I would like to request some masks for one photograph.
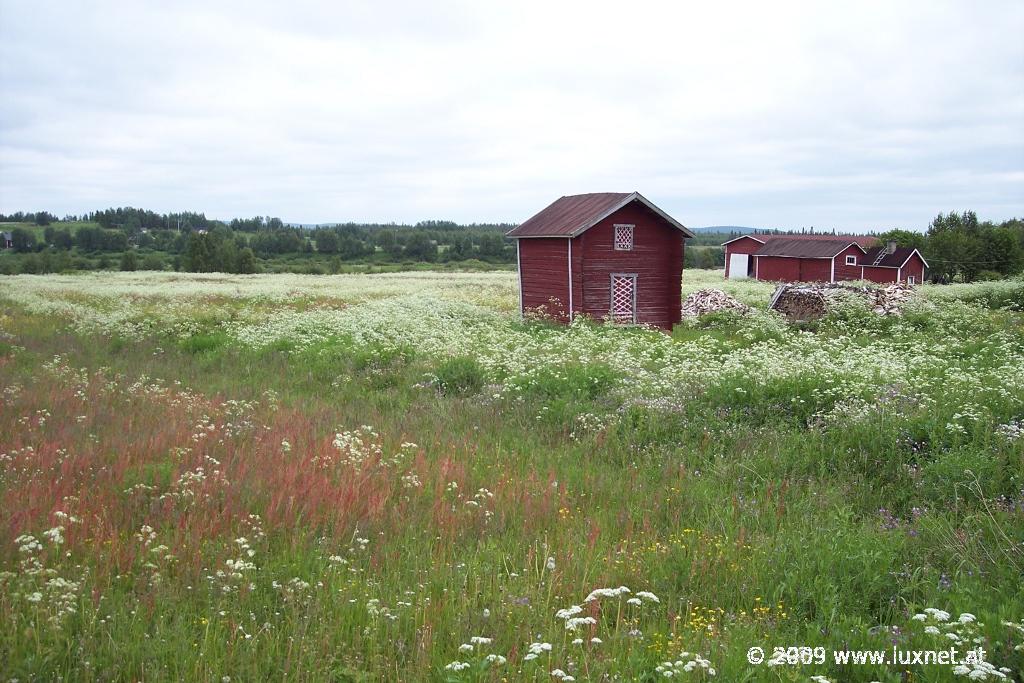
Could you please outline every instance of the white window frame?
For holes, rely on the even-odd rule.
[[[916,285],[916,277],[914,276],[908,276],[907,280],[907,284],[910,285]]]
[[[846,255],[846,266],[857,266],[857,259],[856,255]]]
[[[614,224],[613,229],[613,246],[615,251],[632,251],[634,243],[635,224]]]

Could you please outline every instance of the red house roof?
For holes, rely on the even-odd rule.
[[[878,244],[878,238],[868,235],[838,235],[822,233],[818,234],[747,234],[728,240],[721,245],[724,246],[744,238],[750,238],[763,244],[771,240],[817,240],[821,241],[838,240],[845,241],[845,244],[855,243],[866,249]]]
[[[597,193],[563,196],[523,223],[506,234],[507,237],[518,238],[543,237],[575,237],[592,227],[605,218],[634,201],[642,203],[688,237],[694,237],[692,232],[637,192],[630,193]]]
[[[868,266],[895,268],[899,268],[906,264],[906,263],[917,249],[910,247],[897,247],[892,253],[884,253],[884,247],[876,247],[867,251],[863,265]],[[928,267],[927,263],[918,251],[918,253],[923,263]]]
[[[804,258],[832,258],[846,249],[852,244],[865,251],[863,247],[848,238],[816,239],[802,239],[783,237],[770,237],[754,255],[759,256],[780,256]]]

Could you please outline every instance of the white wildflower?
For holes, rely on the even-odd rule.
[[[585,602],[590,602],[602,598],[614,598],[631,592],[629,588],[624,586],[621,586],[617,588],[599,588],[591,592],[585,600]]]

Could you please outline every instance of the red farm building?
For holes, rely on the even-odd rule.
[[[725,277],[731,279],[750,278],[773,281],[807,281],[828,282],[863,279],[881,283],[898,282],[917,284],[923,281],[927,263],[917,249],[898,247],[893,243],[879,246],[877,238],[869,236],[831,235],[758,235],[752,234],[735,238],[724,243],[725,255]]]
[[[521,312],[541,310],[562,321],[568,321],[578,314],[625,323],[643,323],[669,329],[681,319],[681,285],[685,240],[692,232],[637,192],[629,193],[600,193],[564,196],[507,234],[517,242]]]

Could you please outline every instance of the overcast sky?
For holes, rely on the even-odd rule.
[[[271,214],[293,222],[457,220],[521,222],[562,194],[638,190],[687,225],[813,226],[844,229],[923,228],[938,211],[973,209],[985,220],[1024,214],[1024,1],[1004,2],[691,2],[394,2],[64,2],[0,0],[0,211],[47,209],[59,215],[126,204],[162,211],[193,209],[217,218]]]

